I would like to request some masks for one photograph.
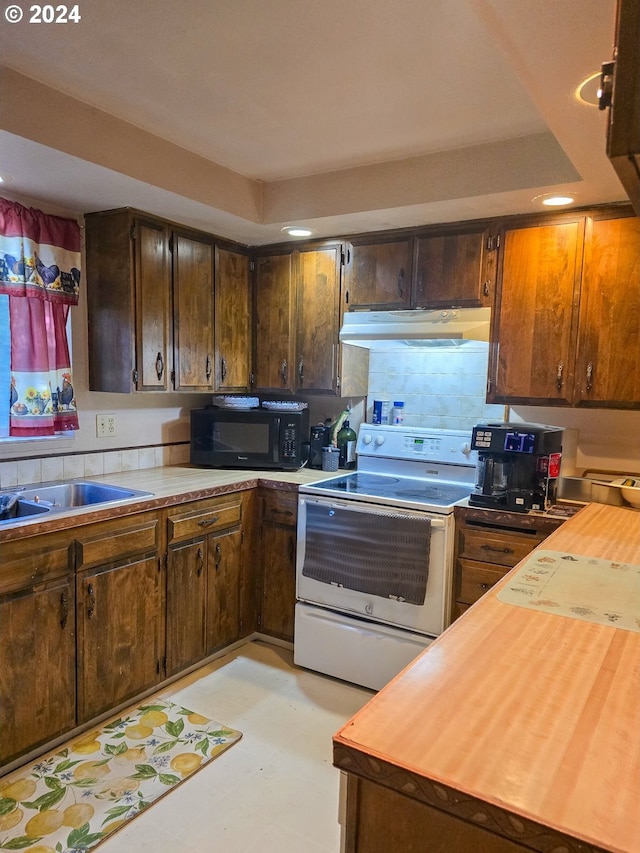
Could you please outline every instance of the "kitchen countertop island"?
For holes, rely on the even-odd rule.
[[[518,571],[516,567],[349,721],[334,737],[334,764],[347,773],[346,853],[418,853],[513,853],[524,850],[567,853],[607,850],[625,853],[640,852],[640,610],[636,612],[638,632],[502,602],[498,596]],[[591,503],[549,536],[540,549],[614,561],[614,568],[634,573],[640,565],[640,511]]]

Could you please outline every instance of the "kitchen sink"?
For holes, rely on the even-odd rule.
[[[0,492],[0,523],[38,514],[64,511],[70,509],[101,505],[133,498],[151,497],[152,493],[108,484],[79,480],[64,482],[53,482],[18,488]],[[13,497],[18,499],[13,501]]]
[[[34,502],[18,499],[10,508],[0,513],[0,522],[11,521],[45,513],[49,511],[49,507],[40,505]]]

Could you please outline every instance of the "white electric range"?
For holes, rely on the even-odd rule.
[[[363,424],[357,438],[358,470],[300,487],[296,573],[297,593],[294,658],[299,665],[378,690],[448,626],[452,592],[454,523],[454,505],[468,498],[475,481],[476,454],[470,450],[471,432]]]

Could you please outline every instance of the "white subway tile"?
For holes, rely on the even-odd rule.
[[[84,476],[90,477],[93,476],[101,476],[104,472],[104,453],[92,453],[90,454],[86,454],[84,458]]]
[[[14,487],[18,485],[18,465],[17,461],[0,462],[0,488],[5,489]]]
[[[40,459],[26,459],[18,461],[18,480],[20,484],[38,483],[42,482],[42,468]]]
[[[123,470],[122,465],[122,451],[107,451],[104,455],[103,465],[104,469],[103,473],[105,474],[121,472]]]
[[[155,448],[140,448],[138,451],[138,467],[141,469],[156,468],[155,452]]]
[[[85,459],[84,455],[80,454],[79,455],[69,456],[65,456],[63,460],[64,479],[69,479],[80,478],[84,476]]]
[[[122,451],[122,471],[135,470],[139,470],[139,458],[137,449],[130,449]]]
[[[64,479],[64,457],[60,456],[51,456],[41,460],[42,464],[42,482],[56,481]]]

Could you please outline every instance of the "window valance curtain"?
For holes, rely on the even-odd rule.
[[[78,429],[78,418],[73,385],[69,347],[66,330],[69,308],[77,303],[81,276],[81,240],[79,224],[74,220],[59,217],[0,198],[0,293],[8,296],[10,350],[9,435],[19,437],[52,435],[58,432]]]

